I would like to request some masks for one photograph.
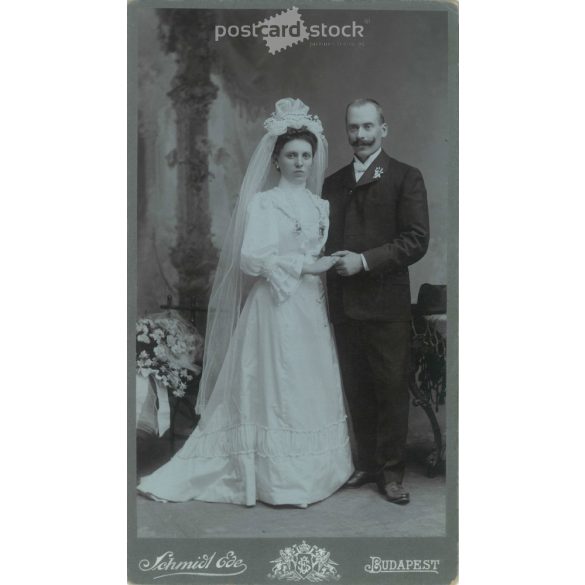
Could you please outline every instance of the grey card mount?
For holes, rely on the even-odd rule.
[[[140,584],[262,584],[284,582],[442,585],[457,581],[458,569],[458,158],[458,11],[455,2],[357,1],[142,1],[128,4],[128,582]]]

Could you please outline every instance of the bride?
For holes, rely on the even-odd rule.
[[[260,501],[274,505],[306,506],[330,496],[345,483],[353,471],[338,363],[327,313],[322,275],[335,264],[336,258],[320,256],[329,232],[329,203],[319,198],[327,161],[327,144],[320,121],[302,101],[289,98],[276,102],[276,111],[263,123],[266,131],[250,160],[216,272],[210,300],[203,371],[196,408],[202,419],[180,451],[166,464],[139,482],[138,491],[149,498],[166,501],[184,501],[192,499],[213,502],[227,502],[251,506]]]

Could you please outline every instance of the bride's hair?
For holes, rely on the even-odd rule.
[[[315,135],[304,126],[298,129],[288,127],[285,133],[277,137],[272,156],[273,160],[276,160],[283,148],[288,142],[298,139],[307,141],[311,145],[313,157],[317,148],[317,139]]]

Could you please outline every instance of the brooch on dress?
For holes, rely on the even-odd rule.
[[[297,236],[299,236],[303,233],[302,227],[298,220],[295,220],[295,226],[294,231]],[[319,235],[322,239],[325,233],[325,225],[322,219],[319,222]]]

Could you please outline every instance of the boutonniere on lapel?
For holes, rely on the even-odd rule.
[[[376,179],[380,179],[382,176],[384,172],[383,168],[379,166],[378,166],[374,169],[374,173],[373,178]]]

